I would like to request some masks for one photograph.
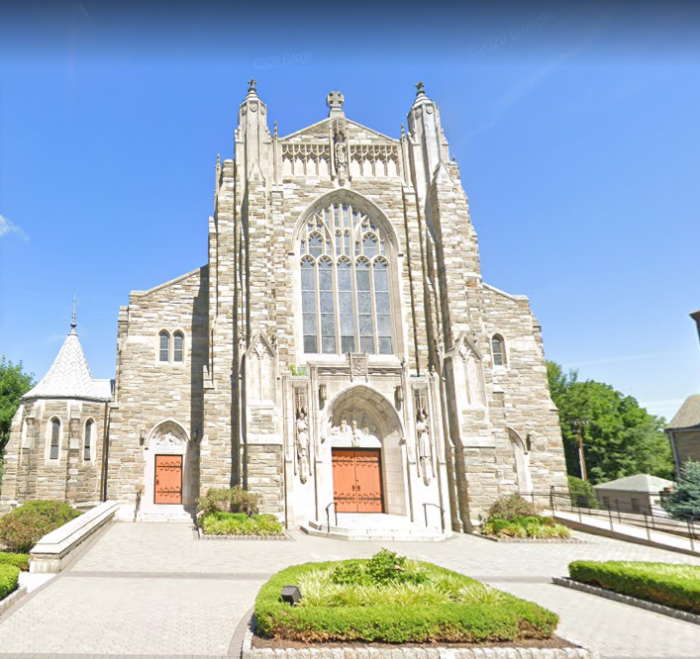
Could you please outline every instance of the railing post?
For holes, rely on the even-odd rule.
[[[553,514],[555,511],[555,503],[554,490],[554,486],[550,486],[550,507]]]
[[[694,524],[694,523],[691,517],[691,519],[686,521],[688,526],[690,543],[691,551],[695,551],[693,534]]]
[[[645,529],[646,527],[648,541],[651,542],[651,534],[650,529],[648,523],[647,515],[646,511],[643,511],[645,524]]]
[[[610,507],[608,507],[609,518],[610,522],[610,527],[611,531],[614,531],[612,513],[612,511]]]

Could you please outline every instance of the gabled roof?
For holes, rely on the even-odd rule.
[[[637,474],[605,483],[600,483],[594,486],[594,489],[611,490],[634,492],[653,493],[655,494],[660,492],[665,488],[675,485],[672,481],[646,474]]]
[[[700,426],[700,395],[691,395],[686,399],[677,413],[666,426],[666,430],[676,430],[696,427]]]
[[[96,380],[92,376],[85,357],[73,322],[71,330],[47,374],[36,386],[24,395],[21,399],[52,398],[69,398],[99,401],[111,401],[111,384],[109,380]]]

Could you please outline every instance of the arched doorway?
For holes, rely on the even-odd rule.
[[[368,386],[357,385],[343,391],[328,405],[325,414],[325,437],[331,453],[332,489],[328,499],[336,502],[338,513],[388,513],[398,515],[407,515],[405,462],[402,444],[404,435],[401,422],[394,408],[385,397]]]
[[[144,447],[145,468],[144,479],[144,489],[140,507],[142,512],[158,512],[164,514],[177,516],[185,511],[185,507],[193,503],[192,494],[187,433],[181,425],[173,420],[165,420],[153,428]]]

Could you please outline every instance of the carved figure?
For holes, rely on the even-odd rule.
[[[362,438],[362,433],[358,428],[357,421],[353,420],[352,423],[352,442],[353,446],[360,446]]]
[[[419,413],[416,425],[417,442],[418,446],[418,452],[424,483],[428,485],[433,475],[430,435],[426,417],[426,412],[423,411]]]
[[[308,424],[305,412],[302,408],[298,413],[296,424],[296,443],[297,459],[299,467],[300,482],[304,483],[307,481],[309,473],[308,451],[309,445],[309,439]]]

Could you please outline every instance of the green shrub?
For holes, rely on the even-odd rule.
[[[29,552],[41,537],[82,514],[64,502],[41,500],[27,502],[12,511],[0,519],[0,544],[4,545],[8,550],[16,552]]]
[[[304,642],[349,641],[399,643],[462,642],[495,642],[549,638],[556,627],[559,618],[553,613],[536,605],[487,587],[469,578],[431,564],[407,561],[406,566],[424,574],[427,579],[423,584],[399,583],[389,580],[383,585],[335,585],[332,579],[340,574],[369,574],[366,561],[352,561],[314,563],[290,567],[274,575],[261,589],[256,600],[255,617],[258,633],[264,637],[281,638]],[[300,605],[292,606],[281,600],[281,586],[304,583],[311,602],[304,602],[305,592],[301,587],[302,597]],[[333,600],[314,601],[314,579],[323,586],[323,578]],[[376,568],[390,563],[387,551],[375,564]],[[461,601],[450,596],[455,592],[462,592]]]
[[[20,571],[20,569],[12,565],[6,564],[0,564],[0,600],[1,600],[17,589]]]
[[[212,512],[201,517],[200,524],[205,533],[211,535],[244,535],[277,536],[284,534],[284,528],[274,515],[254,515],[250,517],[244,513]]]
[[[30,554],[24,554],[4,552],[0,552],[0,565],[5,564],[13,565],[23,571],[28,571],[29,569]]]
[[[524,500],[519,494],[515,493],[508,496],[503,496],[496,500],[489,510],[487,515],[487,519],[498,518],[511,521],[525,517],[533,516],[537,516],[537,510],[533,503]]]
[[[700,614],[700,567],[696,566],[654,563],[615,561],[600,562],[590,561],[575,561],[569,564],[569,574],[572,579],[604,588],[623,594],[687,611]]]
[[[594,509],[600,508],[593,486],[589,481],[585,481],[577,477],[568,475],[567,478],[570,497],[571,505],[578,507],[584,507]]]
[[[482,526],[482,533],[486,535],[501,537],[544,539],[551,539],[555,538],[566,539],[570,538],[570,531],[565,527],[555,523],[551,517],[528,516],[510,521],[499,518],[490,519]]]
[[[662,498],[661,504],[664,509],[669,512],[674,519],[687,520],[695,520],[700,519],[700,463],[688,460],[681,467],[681,472],[674,489],[669,495]]]
[[[250,492],[237,485],[230,489],[220,488],[212,488],[208,490],[206,496],[198,498],[198,511],[205,515],[216,512],[237,513],[244,513],[249,516],[253,515],[258,513],[261,496],[256,493]]]

